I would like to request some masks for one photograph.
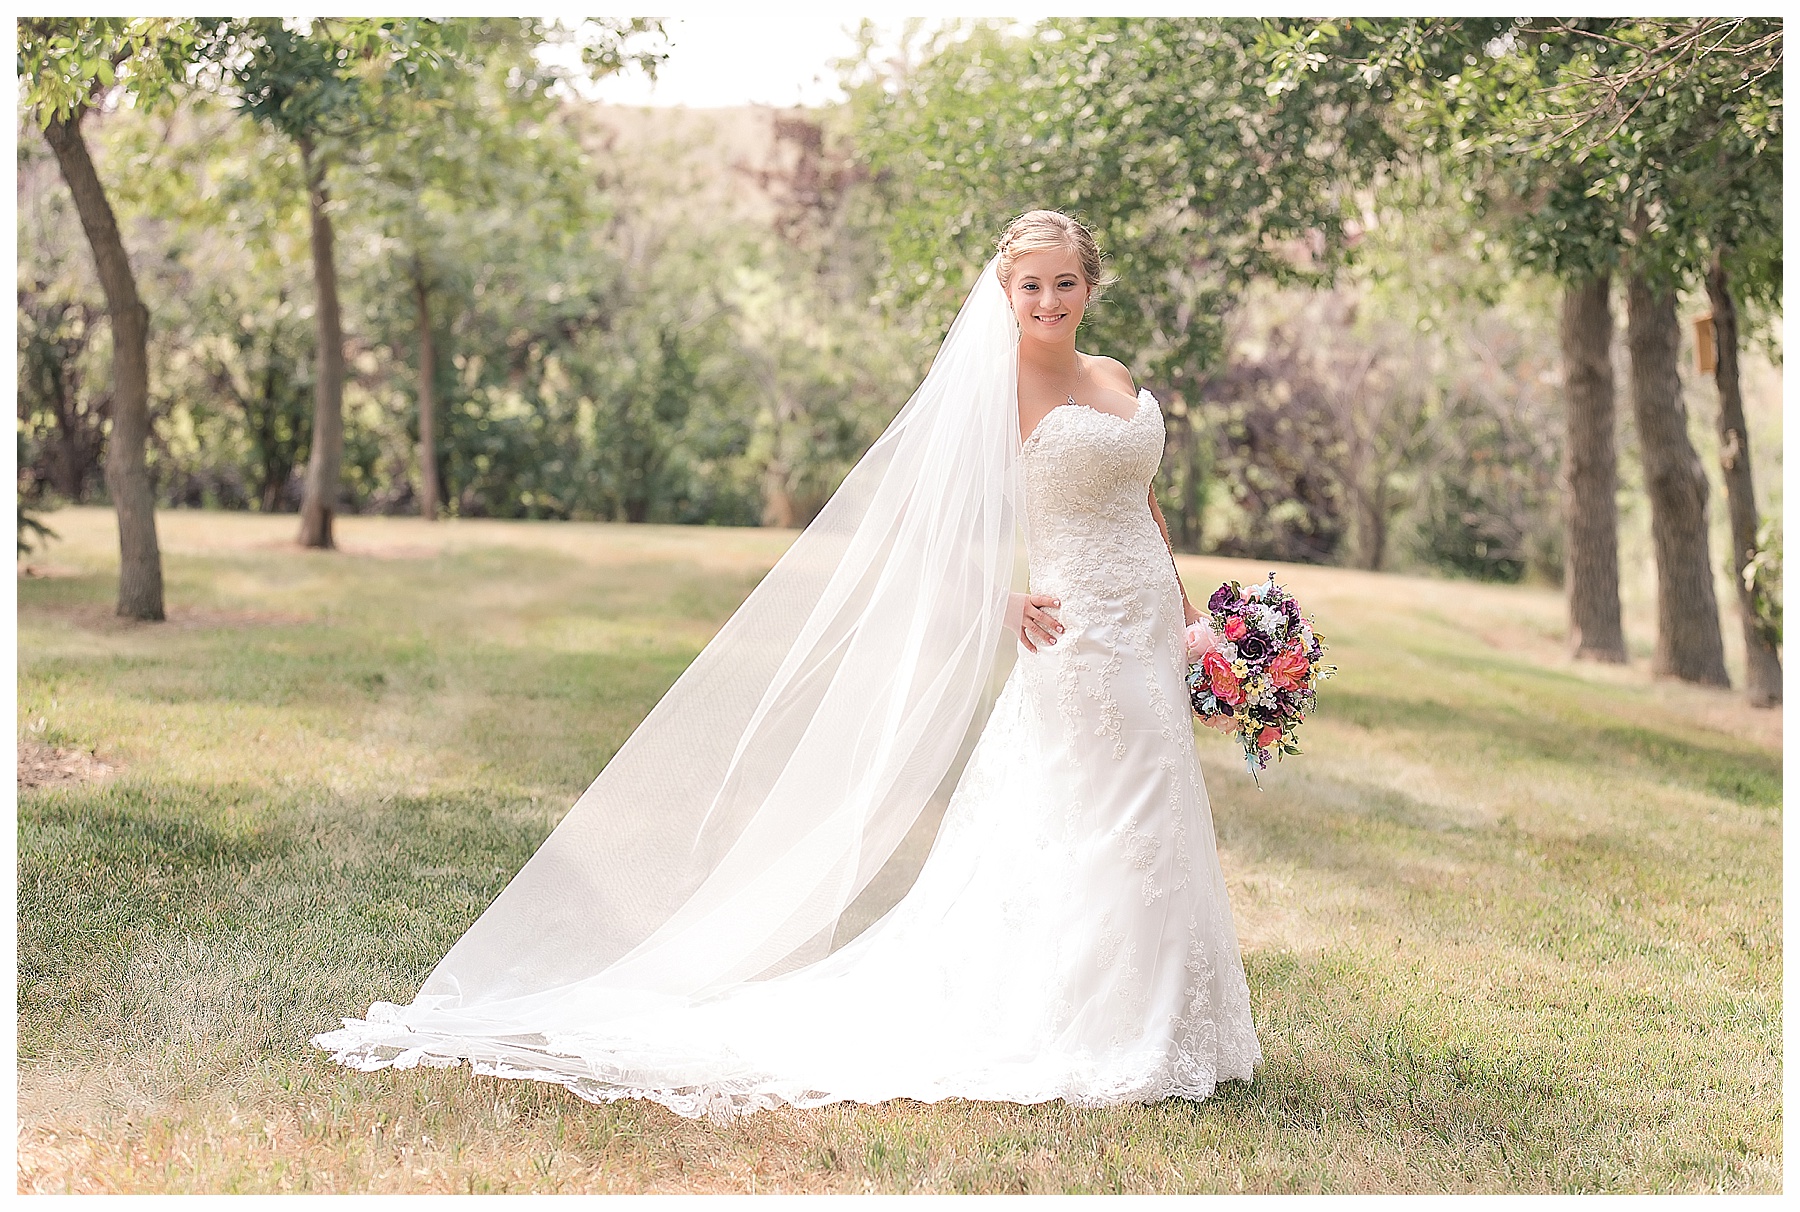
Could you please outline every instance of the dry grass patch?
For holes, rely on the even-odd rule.
[[[115,767],[100,760],[94,752],[77,748],[56,748],[27,736],[19,740],[17,782],[19,791],[41,788],[67,786],[104,778],[114,773]]]

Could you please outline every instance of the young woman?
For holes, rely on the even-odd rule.
[[[1100,252],[1083,226],[1055,211],[1033,211],[1009,224],[920,388],[816,519],[627,742],[529,863],[440,963],[409,1006],[382,1004],[315,1041],[355,1068],[472,1062],[482,1072],[556,1082],[593,1101],[642,1096],[688,1116],[902,1097],[1107,1104],[1210,1095],[1220,1080],[1250,1079],[1261,1055],[1186,704],[1184,624],[1199,617],[1183,593],[1151,485],[1164,446],[1160,408],[1118,362],[1076,350],[1076,329],[1103,282]],[[926,863],[903,899],[854,939],[837,937],[844,910],[882,867],[952,766],[1006,631],[1022,649],[958,781]],[[1025,533],[1031,592],[1010,593],[1015,528]]]

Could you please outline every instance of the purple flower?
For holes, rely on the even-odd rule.
[[[1270,645],[1262,635],[1252,631],[1236,643],[1240,657],[1247,662],[1256,663],[1263,661],[1270,655]]]
[[[1215,590],[1208,601],[1208,609],[1214,612],[1222,611],[1229,604],[1233,603],[1236,599],[1236,591],[1229,583],[1225,583]]]

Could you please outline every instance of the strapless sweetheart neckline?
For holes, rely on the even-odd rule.
[[[1135,420],[1142,413],[1146,400],[1153,398],[1148,389],[1140,388],[1133,411],[1130,415],[1115,414],[1093,406],[1072,401],[1056,405],[1043,416],[1021,443],[1021,452],[1030,445],[1053,415],[1065,409],[1081,409],[1128,424]]]

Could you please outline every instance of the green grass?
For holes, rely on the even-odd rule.
[[[556,1088],[445,1071],[346,1073],[305,1041],[375,999],[408,1000],[425,973],[504,883],[789,540],[783,533],[679,528],[344,519],[338,555],[288,547],[293,519],[177,513],[162,516],[172,618],[161,626],[123,624],[110,616],[112,524],[103,511],[62,510],[54,524],[63,536],[20,582],[20,726],[49,744],[90,746],[119,771],[107,780],[21,793],[18,818],[19,1189],[37,1191],[1777,1191],[1781,1177],[1780,713],[1753,712],[1730,695],[1564,661],[1555,593],[1304,568],[1281,571],[1318,617],[1342,669],[1305,732],[1306,756],[1271,769],[1257,792],[1222,738],[1200,739],[1267,1065],[1206,1101],[1102,1110],[957,1103],[773,1112],[720,1126],[632,1103],[596,1108]],[[1183,558],[1191,589],[1265,570],[1236,562]]]

